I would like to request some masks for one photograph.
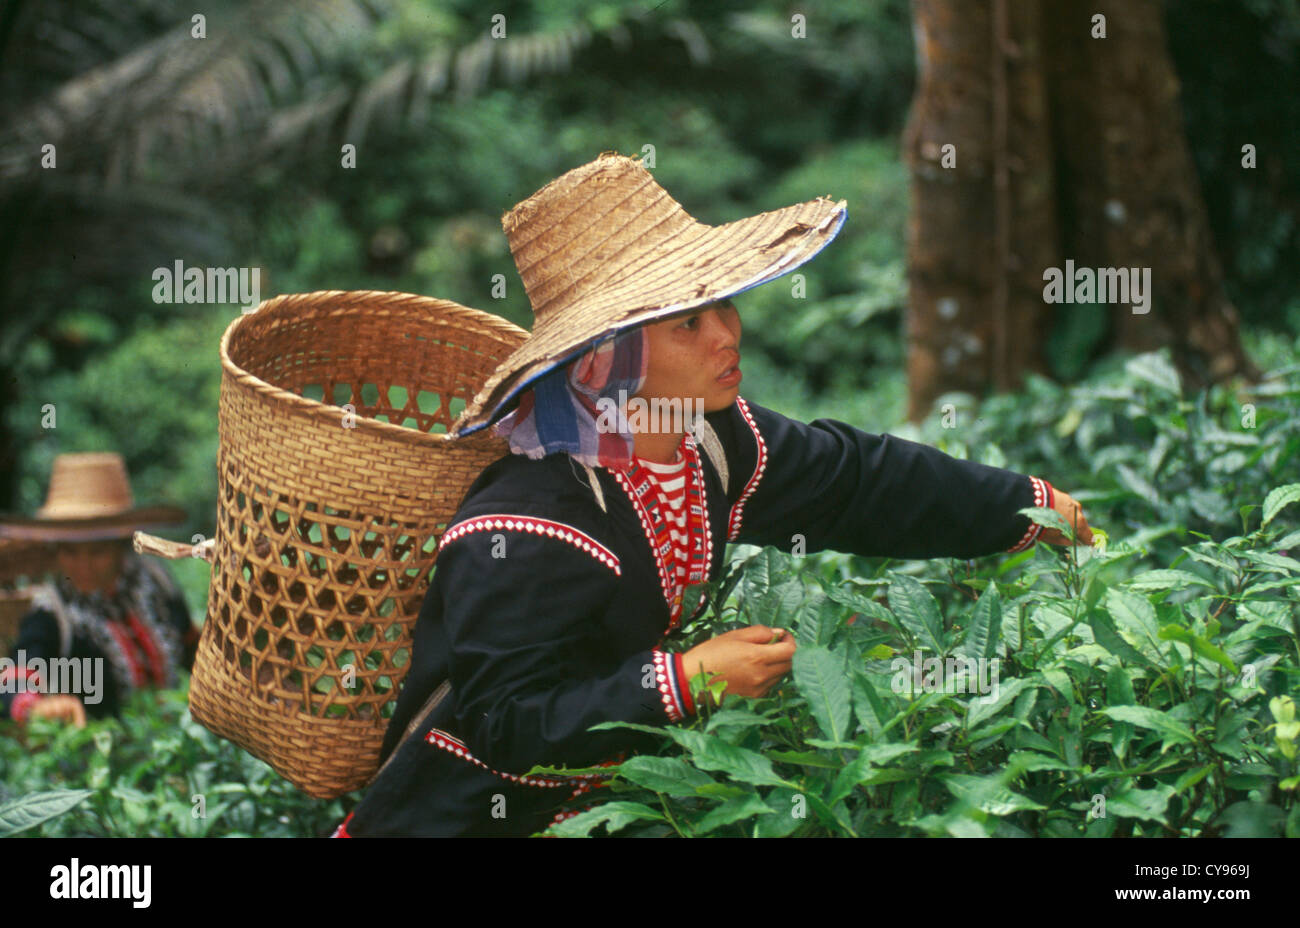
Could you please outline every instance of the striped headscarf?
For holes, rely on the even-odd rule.
[[[543,375],[522,393],[517,407],[493,426],[497,435],[509,438],[511,452],[535,459],[563,451],[587,466],[626,467],[634,455],[633,436],[623,415],[604,416],[606,423],[613,419],[617,429],[599,430],[602,408],[619,409],[620,391],[624,400],[635,394],[645,381],[649,348],[644,326],[634,326],[596,345],[575,360]],[[612,407],[598,401],[608,400]]]

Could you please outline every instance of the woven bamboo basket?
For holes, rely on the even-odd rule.
[[[505,441],[483,433],[449,442],[445,431],[497,364],[520,344],[528,333],[498,317],[441,300],[400,293],[332,291],[274,297],[232,323],[220,343],[223,372],[219,409],[218,510],[208,607],[191,682],[190,707],[195,720],[259,757],[312,797],[329,798],[363,786],[374,774],[387,719],[409,665],[413,630],[442,534],[468,488],[484,467],[509,451]]]

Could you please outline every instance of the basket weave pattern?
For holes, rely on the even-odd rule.
[[[440,300],[398,293],[333,291],[276,297],[231,324],[222,341],[218,522],[208,609],[191,684],[190,705],[196,721],[241,745],[311,795],[326,798],[363,786],[374,773],[387,719],[409,665],[412,634],[442,533],[469,486],[485,466],[509,451],[504,440],[482,434],[450,442],[445,433],[458,412],[502,359],[519,345],[527,334],[503,319]]]

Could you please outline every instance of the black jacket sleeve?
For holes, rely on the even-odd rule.
[[[620,752],[644,749],[647,736],[625,729],[588,733],[591,724],[614,720],[661,726],[672,718],[659,691],[669,674],[672,687],[677,685],[671,660],[652,647],[629,654],[611,654],[601,633],[605,611],[617,607],[620,589],[616,573],[586,553],[554,537],[510,532],[503,556],[494,557],[491,532],[471,532],[447,545],[440,553],[434,582],[439,586],[449,653],[449,672],[457,702],[456,713],[468,749],[495,769],[521,774],[537,764],[583,766],[604,762]]]
[[[801,534],[805,551],[833,550],[861,555],[909,558],[952,557],[971,558],[1018,548],[1036,536],[1027,517],[1016,513],[1021,508],[1047,504],[1045,482],[1007,470],[956,459],[931,447],[892,436],[869,434],[835,419],[818,419],[807,425],[748,401],[738,401],[727,427],[740,452],[741,473],[731,478],[739,496],[732,508],[731,537],[733,541],[791,549]]]

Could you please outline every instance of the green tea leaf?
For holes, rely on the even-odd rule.
[[[1194,786],[1202,780],[1211,772],[1215,769],[1215,765],[1211,764],[1207,764],[1197,768],[1193,768],[1183,773],[1174,784],[1173,790],[1175,794],[1180,793]]]
[[[824,733],[834,742],[847,738],[851,716],[851,695],[848,677],[843,668],[842,659],[824,647],[799,647],[793,658],[793,672],[796,685],[809,704],[810,710]]]
[[[1126,663],[1152,667],[1158,667],[1153,661],[1130,645],[1119,633],[1114,622],[1108,614],[1099,610],[1094,610],[1089,617],[1089,624],[1093,631],[1096,642]]]
[[[750,794],[743,797],[731,800],[709,811],[692,826],[695,834],[704,834],[724,825],[731,824],[758,815],[775,813],[773,809],[769,806],[757,795]]]
[[[1002,602],[995,583],[989,584],[977,602],[971,622],[966,632],[962,647],[963,652],[968,656],[977,659],[995,659],[1002,625]]]
[[[768,750],[765,756],[779,762],[812,767],[838,770],[843,767],[843,762],[835,755],[817,751],[794,751]]]
[[[712,733],[722,729],[746,729],[774,724],[776,719],[758,714],[746,709],[721,709],[710,716],[705,727],[706,732]]]
[[[862,727],[874,742],[882,736],[884,727],[887,723],[889,714],[884,702],[876,692],[874,686],[866,676],[860,673],[854,673],[851,677],[850,684],[853,695],[852,708]]]
[[[968,703],[968,712],[966,722],[967,729],[972,730],[983,721],[996,715],[1004,709],[1026,686],[1034,685],[1024,677],[1016,677],[1004,683],[1000,683],[991,694],[972,696]]]
[[[843,587],[829,586],[825,589],[827,597],[834,602],[846,606],[864,616],[882,621],[894,627],[897,623],[895,617],[883,604],[877,602],[858,592]]]
[[[1155,731],[1168,741],[1173,740],[1191,743],[1194,739],[1192,732],[1186,725],[1162,711],[1142,706],[1113,706],[1100,708],[1100,712],[1117,721],[1127,722],[1139,727]]]
[[[1242,557],[1252,563],[1259,565],[1272,571],[1284,574],[1300,574],[1300,562],[1293,558],[1281,555],[1264,552],[1246,550],[1241,552]]]
[[[1150,601],[1145,598],[1120,589],[1112,589],[1107,592],[1105,604],[1114,620],[1128,630],[1138,642],[1138,647],[1156,657],[1162,655],[1158,634],[1158,626],[1155,610]]]
[[[1144,592],[1183,589],[1190,586],[1200,586],[1213,588],[1214,584],[1199,575],[1187,571],[1172,569],[1149,570],[1132,578],[1124,585],[1129,589],[1139,592]]]
[[[1130,359],[1125,364],[1125,372],[1132,377],[1150,384],[1167,394],[1178,397],[1181,393],[1181,384],[1178,372],[1162,354],[1154,353],[1146,353]]]
[[[73,790],[59,789],[30,794],[0,805],[0,838],[8,837],[37,826],[69,811],[93,794],[93,790]]]
[[[1160,639],[1177,641],[1186,645],[1195,653],[1219,664],[1235,675],[1237,671],[1236,666],[1224,652],[1204,638],[1185,628],[1172,624],[1161,627],[1159,633]]]
[[[1034,772],[1044,770],[1053,770],[1068,771],[1074,769],[1070,765],[1050,756],[1030,751],[1015,751],[1008,756],[1007,763],[1008,769],[1014,771],[1016,776],[1023,772]]]
[[[1009,789],[1002,781],[1001,775],[983,777],[961,774],[946,774],[941,777],[944,785],[955,798],[990,815],[1000,816],[1026,810],[1042,810],[1046,807]]]
[[[665,821],[663,814],[641,803],[625,801],[611,801],[553,825],[544,834],[560,837],[587,837],[597,827],[604,824],[608,833],[613,833],[635,821]]]
[[[942,620],[938,605],[931,593],[915,578],[902,574],[894,575],[889,588],[889,602],[892,610],[902,624],[916,639],[920,645],[938,654],[944,654]]]
[[[1274,805],[1260,802],[1241,801],[1227,807],[1218,818],[1227,826],[1223,836],[1231,838],[1259,838],[1276,837],[1281,829],[1286,816],[1283,810]]]
[[[1300,501],[1300,483],[1278,487],[1269,492],[1265,500],[1261,528],[1267,526],[1277,515],[1281,510],[1292,503]]]
[[[1120,483],[1140,498],[1152,503],[1160,503],[1162,498],[1154,486],[1130,468],[1123,464],[1119,464],[1116,468],[1116,474]]]
[[[668,728],[666,732],[691,753],[690,762],[704,770],[721,772],[739,781],[757,785],[782,785],[786,782],[773,770],[769,759],[760,753],[726,743],[718,737],[686,729]]]
[[[1057,530],[1069,538],[1073,538],[1073,528],[1061,514],[1052,509],[1045,507],[1027,507],[1018,511],[1018,513],[1028,516],[1034,523]]]
[[[1108,815],[1113,814],[1120,817],[1135,818],[1163,823],[1169,798],[1175,794],[1174,788],[1164,784],[1158,784],[1155,788],[1148,790],[1132,788],[1106,800],[1106,810]]]
[[[631,758],[621,764],[618,773],[620,777],[652,791],[680,797],[696,795],[699,787],[714,783],[713,779],[698,769],[675,757],[662,757],[639,755]]]

